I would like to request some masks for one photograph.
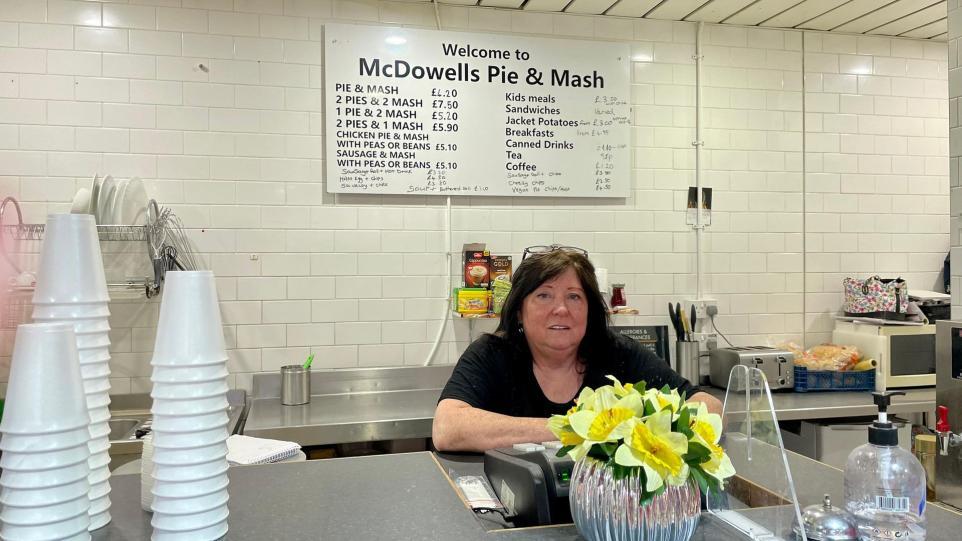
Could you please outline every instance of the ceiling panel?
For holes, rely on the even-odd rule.
[[[842,32],[863,33],[880,26],[915,12],[928,6],[945,0],[898,0],[850,22],[832,29]]]
[[[756,0],[714,0],[704,5],[697,11],[684,20],[717,23],[727,18],[738,11],[753,3]]]
[[[663,3],[651,11],[647,16],[649,18],[673,20],[681,20],[696,10],[703,5],[707,3],[707,0],[668,0]]]
[[[923,38],[937,38],[942,40],[946,39],[947,25],[947,18],[922,27],[900,34],[904,37]]]
[[[523,0],[481,0],[480,5],[486,7],[514,8],[519,8],[523,2]]]
[[[567,7],[565,10],[566,13],[587,14],[602,14],[618,0],[573,0]]]
[[[642,17],[655,6],[660,3],[660,0],[620,0],[605,13],[608,15],[622,16],[631,17]]]
[[[776,28],[791,28],[832,31],[848,33],[897,36],[945,41],[947,32],[947,0],[396,0],[401,2],[434,1],[439,3],[547,12],[558,12],[681,21],[702,22]]]
[[[563,10],[570,0],[529,0],[524,4],[523,9],[527,10],[536,11],[559,12]]]
[[[947,18],[947,10],[946,3],[941,2],[937,4],[921,10],[871,30],[867,33],[873,34],[892,35],[898,35],[911,30],[928,25],[939,20]]]
[[[805,1],[782,12],[763,22],[763,26],[770,26],[787,28],[791,28],[825,13],[849,1],[850,0],[805,0]]]
[[[835,9],[804,23],[798,25],[800,28],[822,30],[828,30],[862,16],[890,2],[890,0],[852,0]]]

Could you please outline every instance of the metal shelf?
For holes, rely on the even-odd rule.
[[[135,241],[146,242],[148,238],[148,230],[150,226],[144,225],[97,225],[98,236],[101,241]],[[45,224],[18,224],[16,225],[4,225],[3,230],[15,240],[44,240]]]
[[[148,248],[148,256],[153,277],[147,277],[143,279],[128,279],[122,282],[107,283],[108,290],[132,293],[149,299],[158,294],[165,272],[158,250],[153,250],[153,242],[165,232],[160,220],[160,210],[156,202],[151,199],[148,203],[147,221],[146,225],[96,225],[98,236],[101,242],[144,242]],[[21,270],[11,258],[3,243],[5,237],[20,241],[43,241],[45,231],[45,224],[34,224],[24,223],[19,203],[13,197],[6,197],[0,204],[0,224],[3,224],[3,213],[8,203],[16,210],[18,224],[0,225],[0,253],[17,273]],[[7,305],[0,313],[0,328],[12,328],[29,317],[33,287],[12,285],[7,290],[9,294]]]

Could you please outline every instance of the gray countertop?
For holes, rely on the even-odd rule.
[[[453,366],[437,366],[314,372],[312,376],[313,393],[311,403],[299,406],[282,406],[279,396],[279,376],[275,374],[257,374],[243,434],[252,436],[295,441],[305,446],[397,439],[430,437],[435,408],[442,388]],[[772,394],[778,420],[820,419],[877,415],[870,392],[831,392],[811,393],[777,392]],[[907,396],[894,397],[890,412],[896,414],[931,412],[935,409],[935,389],[907,390]],[[725,390],[706,388],[709,393],[723,401]]]
[[[227,538],[233,541],[304,540],[375,540],[404,539],[460,541],[580,540],[580,536],[572,525],[506,530],[486,531],[481,522],[464,506],[442,468],[431,453],[411,453],[230,468],[230,531]],[[94,541],[136,541],[150,539],[150,515],[139,508],[139,475],[117,475],[112,478],[113,522],[93,534]],[[826,491],[841,501],[841,474],[837,470],[792,454],[790,459],[802,502],[816,502]],[[928,541],[948,541],[958,539],[957,529],[962,522],[962,515],[931,504],[928,508]],[[713,517],[705,514],[692,541],[742,541],[742,537]],[[445,470],[463,468],[443,459]]]

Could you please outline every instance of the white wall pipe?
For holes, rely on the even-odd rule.
[[[452,254],[451,243],[452,231],[451,208],[451,197],[447,195],[446,200],[445,223],[445,233],[444,242],[446,256],[445,260],[446,278],[445,295],[451,295],[452,287]],[[436,336],[431,349],[427,356],[423,366],[430,366],[440,346],[447,322],[451,316],[450,299],[446,297],[447,301],[442,308],[442,316]],[[437,0],[432,0],[436,21],[437,29],[441,31],[441,24]]]
[[[695,81],[696,85],[695,102],[695,139],[692,144],[695,151],[695,179],[696,195],[695,241],[696,259],[695,263],[696,277],[696,299],[703,299],[703,240],[704,225],[702,221],[702,209],[703,203],[701,183],[702,171],[702,160],[701,151],[704,144],[702,136],[702,66],[703,62],[702,47],[702,37],[703,23],[698,21],[696,29],[695,50]]]

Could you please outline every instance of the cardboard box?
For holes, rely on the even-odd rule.
[[[483,243],[477,244],[466,244],[462,247],[464,251],[463,268],[464,283],[466,288],[490,288],[490,254]]]
[[[491,255],[489,259],[490,263],[490,279],[492,284],[496,281],[505,281],[510,283],[512,275],[512,256],[505,256]]]

